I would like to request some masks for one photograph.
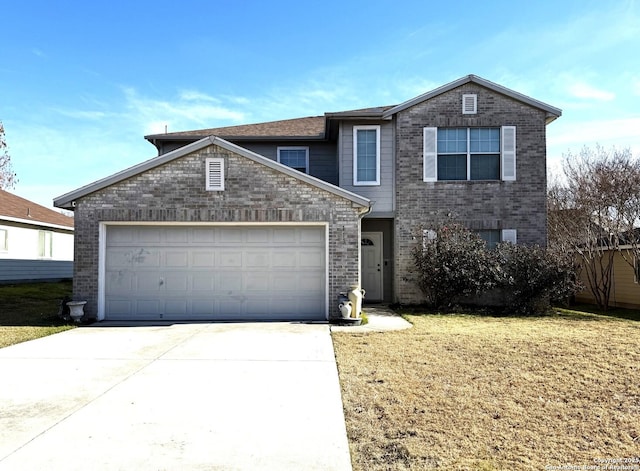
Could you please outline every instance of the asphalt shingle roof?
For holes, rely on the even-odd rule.
[[[50,224],[72,228],[74,227],[74,219],[64,215],[56,211],[37,204],[33,202],[0,189],[0,221],[4,218],[14,218],[27,221],[31,221],[35,224],[41,223]]]

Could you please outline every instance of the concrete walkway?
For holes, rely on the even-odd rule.
[[[411,328],[412,324],[407,321],[386,306],[379,304],[374,305],[367,305],[363,306],[363,311],[366,315],[368,319],[368,323],[360,326],[346,326],[332,325],[331,330],[335,332],[350,332],[354,333],[373,332],[382,332],[400,330]]]
[[[263,323],[257,324],[181,324],[120,326],[103,322],[95,327],[83,327],[0,350],[0,470],[302,470],[351,470],[338,377],[328,324]]]

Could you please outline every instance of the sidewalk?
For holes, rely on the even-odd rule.
[[[368,318],[368,324],[359,326],[347,326],[331,325],[331,332],[349,332],[353,333],[374,332],[380,332],[400,330],[411,328],[412,324],[393,311],[385,305],[379,304],[374,305],[365,305],[362,310]]]

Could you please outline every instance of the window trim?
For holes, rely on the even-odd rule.
[[[380,186],[380,162],[381,158],[380,153],[380,145],[381,125],[358,125],[353,127],[353,186]],[[358,157],[357,153],[358,133],[361,130],[376,130],[376,179],[363,181],[358,180]]]
[[[53,258],[53,231],[38,230],[38,257],[41,259],[49,259]]]
[[[8,229],[4,228],[0,228],[0,253],[7,253],[8,251]]]
[[[290,166],[281,162],[281,156],[280,154],[282,150],[304,150],[306,154],[305,157],[305,168],[304,173],[309,174],[309,146],[277,146],[277,162],[287,166],[288,167],[293,169],[298,170],[298,169],[294,167],[290,167]]]

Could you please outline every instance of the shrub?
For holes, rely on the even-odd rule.
[[[576,291],[577,285],[574,267],[568,259],[538,246],[527,246],[504,243],[497,246],[495,253],[499,270],[497,278],[498,285],[502,288],[505,298],[505,307],[513,314],[535,314],[544,312],[549,309],[551,301],[564,301]]]
[[[422,240],[413,250],[416,282],[430,306],[439,309],[448,309],[457,303],[472,302],[481,306],[495,305],[496,287],[504,307],[512,314],[534,314],[546,311],[552,301],[565,300],[575,292],[577,287],[576,274],[571,258],[553,253],[538,246],[515,245],[508,243],[499,244],[495,250],[488,250],[484,241],[475,233],[456,223],[446,223],[422,232]],[[481,296],[492,290],[491,296]]]
[[[422,243],[413,249],[413,255],[416,272],[416,282],[430,305],[436,308],[448,308],[461,298],[481,293],[495,286],[495,277],[490,253],[486,250],[484,241],[476,234],[456,223],[438,225],[432,229],[423,231]]]

